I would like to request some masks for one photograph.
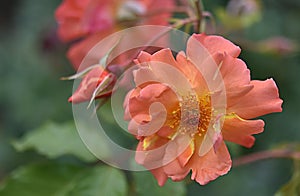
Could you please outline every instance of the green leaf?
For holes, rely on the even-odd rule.
[[[79,166],[67,165],[63,165],[50,163],[36,164],[20,168],[12,173],[12,175],[8,178],[0,189],[0,195],[19,196],[72,196],[96,196],[101,195],[122,196],[127,194],[127,185],[125,179],[124,174],[118,170],[107,166],[98,166],[93,168],[83,169]]]
[[[76,196],[83,196],[81,195],[88,196],[104,195],[115,196],[122,196],[127,195],[127,185],[125,175],[119,170],[112,168],[113,167],[101,166],[103,167],[99,167],[91,169],[83,173],[83,175],[78,178],[77,179],[78,183],[69,191],[69,195]]]
[[[295,160],[295,169],[292,177],[290,181],[281,188],[275,195],[276,196],[296,196],[300,195],[300,162],[299,160]]]
[[[185,182],[174,182],[169,179],[163,187],[159,186],[156,180],[153,176],[149,171],[144,171],[142,172],[134,172],[133,174],[135,185],[135,190],[137,194],[137,195],[142,196],[154,196],[152,195],[159,196],[171,195],[174,196],[181,196],[186,195],[186,187],[184,183]]]
[[[84,144],[81,140],[76,130],[75,124],[71,122],[63,124],[57,124],[50,122],[37,129],[30,132],[21,139],[12,143],[15,148],[19,151],[25,151],[23,150],[33,149],[37,151],[37,152],[50,158],[55,158],[59,157],[63,155],[73,155],[82,160],[88,162],[92,162],[97,160],[95,156],[91,154]]]

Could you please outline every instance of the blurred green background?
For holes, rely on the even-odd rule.
[[[2,184],[12,171],[22,166],[35,162],[47,161],[46,157],[38,154],[34,151],[18,152],[12,147],[11,142],[23,136],[27,133],[50,121],[57,123],[62,123],[72,120],[72,109],[67,100],[72,91],[72,82],[60,81],[60,77],[72,74],[74,71],[65,56],[67,45],[60,42],[56,35],[56,23],[53,16],[54,11],[62,1],[58,0],[3,0],[0,9],[0,75],[1,79],[0,88],[0,180]],[[300,89],[299,85],[300,65],[300,54],[297,48],[300,41],[300,0],[265,0],[260,2],[262,12],[259,20],[250,26],[232,31],[223,26],[219,32],[224,32],[226,37],[241,45],[242,51],[241,57],[249,66],[253,79],[259,79],[274,78],[280,90],[280,96],[284,101],[282,113],[270,115],[262,118],[266,121],[265,133],[256,136],[256,143],[252,150],[234,146],[230,148],[234,157],[257,151],[270,149],[287,142],[299,142],[300,136]],[[292,160],[275,159],[262,161],[234,168],[229,174],[214,181],[205,186],[201,186],[187,179],[187,188],[185,194],[190,195],[254,195],[261,196],[272,195],[291,178],[294,171]],[[226,7],[228,0],[204,1],[206,9],[217,14],[217,10]],[[267,40],[275,36],[281,36],[288,40],[283,49],[268,43],[261,40]],[[52,160],[58,163],[69,163],[82,166],[86,165],[70,155]],[[126,173],[127,178],[130,182],[131,177]],[[221,20],[217,18],[218,25]]]

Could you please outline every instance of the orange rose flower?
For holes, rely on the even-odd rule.
[[[129,121],[128,129],[139,141],[136,152],[136,161],[146,167],[156,178],[159,185],[163,186],[168,177],[175,181],[182,180],[191,171],[191,178],[203,185],[230,171],[232,162],[224,140],[236,143],[246,147],[251,147],[254,143],[253,134],[262,133],[265,123],[261,120],[249,120],[265,114],[282,111],[282,101],[279,97],[278,90],[272,78],[264,81],[250,80],[250,73],[245,63],[239,58],[240,48],[229,41],[219,36],[208,36],[204,34],[195,34],[188,40],[186,54],[179,52],[175,60],[170,49],[163,49],[151,55],[143,51],[136,60],[138,68],[134,73],[134,80],[136,84],[136,88],[129,92],[124,102],[125,114],[125,120]]]

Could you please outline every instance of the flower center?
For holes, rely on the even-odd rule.
[[[210,97],[208,93],[200,97],[194,94],[190,94],[186,96],[183,96],[181,101],[176,109],[172,113],[168,124],[170,128],[177,129],[176,136],[178,133],[183,134],[189,134],[193,136],[197,134],[202,137],[206,132],[208,128],[211,119],[212,111]]]

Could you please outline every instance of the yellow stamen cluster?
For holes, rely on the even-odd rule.
[[[212,111],[210,97],[208,93],[200,97],[194,94],[190,94],[182,97],[182,101],[178,105],[178,107],[174,110],[172,112],[167,124],[171,129],[177,129],[177,131],[173,137],[179,133],[182,134],[189,134],[193,137],[196,133],[200,136],[204,135],[208,128],[211,119]]]

